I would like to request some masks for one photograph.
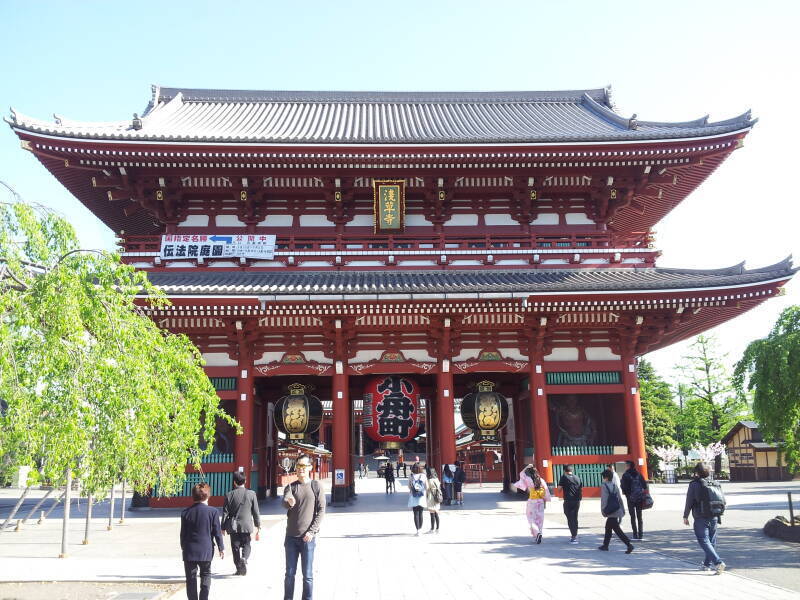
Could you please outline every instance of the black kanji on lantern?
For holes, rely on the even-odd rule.
[[[375,407],[378,414],[379,435],[406,437],[414,423],[412,415],[414,408],[410,395],[414,390],[409,383],[398,377],[388,377],[376,388],[380,394],[389,391]]]

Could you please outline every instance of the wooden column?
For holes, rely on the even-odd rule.
[[[260,415],[261,424],[260,431],[260,438],[257,445],[258,449],[258,487],[257,494],[259,498],[266,498],[267,490],[271,487],[269,467],[268,463],[269,457],[269,441],[272,424],[272,413],[270,407],[274,405],[262,399]]]
[[[553,475],[551,461],[551,446],[548,403],[545,386],[546,381],[543,366],[543,354],[540,349],[530,354],[530,391],[531,413],[531,428],[533,436],[534,458],[534,464],[546,482],[553,482]]]
[[[254,396],[253,362],[249,344],[240,336],[238,358],[239,377],[237,388],[238,394],[236,416],[243,429],[243,433],[235,437],[234,452],[234,460],[235,468],[244,472],[247,486],[251,485],[251,478],[254,428],[254,411],[255,405]],[[223,495],[229,490],[212,490],[212,495]],[[241,328],[241,322],[237,322],[237,329]]]
[[[349,443],[350,427],[350,422],[348,388],[348,377],[344,372],[344,365],[342,361],[335,361],[335,373],[332,380],[332,396],[333,420],[332,443],[333,461],[332,504],[344,504],[348,497],[348,481],[347,474],[350,469]],[[336,470],[344,471],[344,480],[337,483]]]
[[[437,375],[437,402],[436,406],[437,436],[439,443],[439,452],[437,468],[441,468],[442,465],[454,463],[456,459],[455,436],[453,389],[453,376],[449,369],[449,360],[440,361],[440,371]]]
[[[628,451],[632,461],[637,465],[637,469],[647,480],[648,474],[640,398],[638,377],[636,371],[636,359],[632,353],[628,352],[622,355],[623,371],[623,382],[625,387],[624,404],[626,435],[629,447]]]

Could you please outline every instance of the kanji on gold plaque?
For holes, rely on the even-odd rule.
[[[375,231],[388,230],[402,230],[404,225],[405,191],[405,180],[374,180],[374,209]]]

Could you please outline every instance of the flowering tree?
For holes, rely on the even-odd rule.
[[[721,457],[725,452],[725,447],[720,441],[704,446],[697,444],[692,449],[700,456],[700,460],[707,465],[713,465],[717,457]]]

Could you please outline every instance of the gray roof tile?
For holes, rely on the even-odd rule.
[[[8,123],[22,130],[75,138],[166,141],[251,142],[278,144],[468,144],[655,140],[719,135],[749,128],[755,122],[748,112],[729,120],[709,124],[707,117],[693,121],[678,123],[643,121],[621,116],[614,111],[606,89],[537,92],[304,92],[181,89],[155,87],[152,99],[141,119],[141,127],[135,129],[131,120],[108,123],[80,122],[57,118],[55,123],[31,118],[13,111]]]

